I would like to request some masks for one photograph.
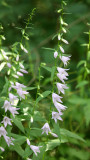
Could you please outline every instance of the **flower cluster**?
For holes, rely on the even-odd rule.
[[[56,124],[57,122],[57,120],[61,120],[62,121],[61,115],[63,115],[62,111],[64,111],[67,107],[62,104],[62,97],[58,95],[59,93],[60,95],[60,93],[65,94],[65,89],[68,89],[67,85],[65,84],[65,80],[67,80],[69,75],[68,75],[67,71],[70,69],[60,68],[62,67],[57,67],[57,76],[60,81],[61,82],[57,82],[56,84],[57,88],[58,89],[58,94],[53,92],[52,95],[52,100],[55,107],[58,112],[52,111],[52,119],[56,120],[55,121]],[[70,61],[70,56],[66,56],[65,53],[65,51],[61,44],[63,44],[60,42],[66,43],[64,44],[68,44],[68,41],[63,38],[63,32],[66,33],[66,29],[63,27],[68,25],[67,24],[67,23],[64,22],[62,18],[60,18],[62,33],[60,33],[58,35],[58,51],[55,51],[54,53],[54,57],[55,59],[59,57],[59,58],[62,62],[65,68],[65,66],[67,66],[69,59]],[[61,30],[59,31],[61,32]],[[60,56],[59,54],[60,52]]]
[[[8,134],[6,130],[7,126],[10,125],[11,127],[12,123],[12,119],[8,117],[9,113],[8,115],[9,112],[11,116],[12,115],[15,119],[15,115],[19,114],[18,110],[21,108],[17,108],[17,103],[18,105],[19,100],[24,99],[25,99],[25,95],[29,93],[26,91],[25,90],[26,86],[17,82],[11,82],[10,80],[10,86],[8,92],[8,96],[4,102],[3,106],[1,107],[3,108],[5,113],[2,122],[1,120],[0,134],[0,138],[3,137],[4,137],[4,139],[6,142],[8,146],[13,145],[14,145],[13,141],[15,140],[11,137],[7,136]],[[4,50],[1,49],[1,51],[6,62],[7,60],[7,63],[6,63],[8,67],[12,70],[14,67],[15,66],[10,64],[12,63],[9,63],[9,58]],[[14,76],[16,78],[19,78],[19,76],[23,76],[24,75],[20,72],[27,73],[28,73],[24,68],[23,64],[19,62],[19,70],[22,72],[17,71],[17,74],[16,77]],[[16,91],[16,95],[15,95],[12,93],[11,92],[12,89],[15,89]],[[0,150],[3,151],[6,149],[3,149],[0,145]],[[16,56],[18,62],[19,58],[19,55],[18,58]],[[14,70],[15,71],[16,73],[16,70]]]

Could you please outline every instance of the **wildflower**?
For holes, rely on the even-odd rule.
[[[58,54],[58,52],[56,50],[54,53],[54,58],[57,58]]]
[[[7,63],[7,65],[10,69],[12,65],[9,63]]]
[[[64,89],[68,89],[68,87],[64,84],[58,83],[56,84],[58,89],[58,93],[60,94],[60,92],[64,94]]]
[[[16,61],[19,61],[19,55],[16,56]]]
[[[62,46],[60,46],[60,49],[63,54],[64,52],[64,50]]]
[[[57,71],[61,74],[65,74],[63,75],[68,76],[68,73],[66,71],[70,69],[66,69],[58,67],[57,67]]]
[[[56,120],[55,121],[55,123],[57,123],[57,119],[62,121],[62,118],[60,117],[62,114],[62,112],[57,113],[59,112],[52,112],[52,119]]]
[[[50,132],[52,136],[56,137],[57,139],[58,135],[57,134]]]
[[[20,71],[27,74],[28,72],[24,69],[20,69]]]
[[[67,107],[57,102],[54,103],[54,104],[59,113],[61,113],[61,110],[65,110]]]
[[[21,108],[12,107],[11,106],[9,110],[13,116],[14,118],[15,116],[15,114],[20,114],[16,111],[20,109]]]
[[[6,109],[5,110],[6,113],[8,109],[9,110],[11,106],[10,102],[6,100],[5,100],[4,104],[2,108]]]
[[[20,97],[24,99],[25,99],[25,95],[29,93],[30,92],[24,91],[21,89],[17,89],[17,92]]]
[[[60,34],[58,34],[58,40],[62,39],[61,38]]]
[[[69,79],[63,74],[57,73],[57,77],[64,83],[66,82],[63,81]]]
[[[27,141],[27,143],[30,147],[30,142],[28,138]]]
[[[4,148],[3,149],[0,145],[0,149],[3,153],[5,151]]]
[[[16,96],[11,93],[9,93],[9,99],[12,105],[14,105],[14,101],[16,100],[20,100],[16,97],[18,96]]]
[[[21,63],[19,63],[20,67],[23,69],[24,69],[24,65]]]
[[[4,138],[8,146],[13,145],[14,145],[12,141],[14,140],[11,136],[11,138],[5,135]]]
[[[60,56],[60,58],[64,64],[64,66],[66,66],[68,62],[69,61],[71,56]]]
[[[61,98],[63,98],[55,93],[52,94],[53,103],[55,103],[57,101],[62,103]]]
[[[68,41],[62,38],[61,40],[66,44],[69,44]]]
[[[22,76],[24,75],[20,72],[17,72],[17,75]]]
[[[9,59],[7,55],[6,57],[6,53],[2,48],[1,51],[4,57],[8,62]]]
[[[40,147],[41,147],[43,146],[38,146],[30,145],[30,147],[37,157],[37,152],[40,153]]]
[[[0,129],[0,137],[3,136],[4,136],[8,133],[7,132],[3,126],[1,126]]]
[[[43,127],[41,129],[43,130],[42,135],[45,131],[48,136],[48,132],[52,132],[51,131],[48,123],[45,123]]]
[[[11,122],[12,119],[9,118],[5,116],[2,122],[0,123],[4,123],[5,128],[7,125],[7,124],[12,125]]]

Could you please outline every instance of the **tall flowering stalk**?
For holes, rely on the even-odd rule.
[[[50,107],[50,118],[51,120],[51,115],[52,113],[52,118],[55,122],[56,124],[57,122],[57,120],[63,121],[62,117],[64,109],[65,111],[67,107],[62,104],[63,103],[62,100],[62,94],[65,94],[65,90],[68,89],[67,84],[66,86],[65,82],[68,78],[68,76],[69,76],[67,72],[70,69],[66,69],[66,65],[67,66],[70,59],[70,56],[66,55],[65,52],[63,45],[65,44],[67,45],[69,44],[67,40],[65,39],[64,38],[65,34],[67,33],[67,29],[65,28],[69,25],[63,20],[63,15],[64,5],[66,5],[66,2],[62,0],[61,3],[61,9],[57,11],[60,15],[59,19],[60,21],[60,27],[59,31],[57,35],[58,42],[57,49],[55,49],[54,53],[55,63],[55,68],[57,71],[55,72],[56,76],[56,78],[55,82],[53,82],[52,100],[52,101],[55,107],[52,111],[52,107]],[[42,128],[44,133],[45,131],[48,136],[48,131],[49,133],[51,132],[49,124],[50,120],[49,121],[49,122],[44,124],[44,125]],[[56,64],[58,60],[63,63],[63,68],[59,66],[56,66],[58,64]],[[55,88],[55,84],[57,88],[56,92],[55,90],[54,92]],[[53,136],[58,137],[57,135],[53,135]]]
[[[65,82],[68,78],[68,76],[69,76],[67,72],[70,69],[66,69],[66,67],[70,59],[70,56],[67,56],[65,53],[64,47],[63,46],[64,44],[68,45],[69,44],[67,40],[65,39],[64,38],[64,34],[68,33],[67,32],[67,31],[66,27],[69,25],[65,22],[64,23],[63,16],[63,8],[65,4],[66,6],[66,2],[65,1],[61,1],[61,9],[57,11],[59,12],[57,13],[60,13],[60,27],[58,35],[57,33],[58,42],[57,51],[56,49],[54,53],[54,57],[55,59],[59,59],[59,61],[63,63],[63,68],[62,68],[58,66],[56,66],[57,71],[56,74],[58,80],[56,81],[57,93],[53,91],[52,96],[52,100],[55,107],[55,111],[52,111],[52,120],[53,118],[56,124],[57,122],[57,120],[62,120],[60,121],[64,120],[62,118],[63,113],[62,113],[67,107],[62,104],[63,102],[62,103],[62,98],[63,98],[61,94],[65,94],[65,90],[68,89],[67,84],[66,86]]]

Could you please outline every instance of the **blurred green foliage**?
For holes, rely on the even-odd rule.
[[[50,160],[90,160],[90,98],[89,100],[90,94],[90,75],[86,73],[86,69],[83,63],[78,67],[78,65],[81,60],[86,61],[87,59],[87,47],[80,46],[89,42],[88,34],[84,34],[84,32],[88,32],[89,27],[86,23],[90,23],[90,0],[67,0],[66,12],[69,12],[65,16],[65,21],[69,24],[68,29],[69,30],[65,38],[69,41],[69,45],[66,49],[67,53],[72,55],[70,64],[69,65],[70,70],[69,72],[70,76],[68,81],[69,89],[64,97],[64,103],[69,107],[64,114],[63,123],[60,124],[61,128],[65,128],[79,135],[85,139],[85,142],[80,142],[78,138],[74,140],[72,134],[71,136],[72,138],[69,137],[67,143],[62,142],[59,146],[57,142],[49,142],[53,144],[53,151],[47,151],[45,158],[45,160],[49,159]],[[53,50],[48,50],[43,47],[50,48],[55,48],[57,44],[57,39],[52,40],[53,36],[57,33],[59,25],[57,10],[60,8],[60,0],[29,0],[0,0],[0,22],[4,28],[3,32],[6,38],[6,41],[4,41],[3,46],[4,47],[10,48],[12,44],[21,40],[21,28],[25,28],[25,23],[28,16],[31,12],[33,8],[36,8],[36,12],[34,16],[29,29],[28,28],[28,32],[30,39],[26,44],[27,48],[30,53],[28,57],[22,53],[22,57],[24,58],[26,67],[29,71],[29,75],[22,79],[20,81],[29,86],[33,86],[33,82],[37,83],[38,68],[41,62],[47,63],[47,67],[51,67],[54,66]],[[46,78],[41,80],[41,87],[42,91],[45,90],[50,90],[52,86],[50,82],[50,72],[46,69],[42,67],[41,74]],[[9,160],[20,159],[16,152],[9,152],[7,151],[5,160]],[[40,105],[42,112],[46,111],[46,115],[48,112],[49,100],[47,101],[44,100]],[[5,83],[4,77],[5,73],[0,73],[0,91],[2,91],[2,88]],[[34,99],[37,91],[35,90],[30,92]],[[62,130],[62,135],[70,135],[70,133],[66,133],[65,130]],[[89,62],[90,65],[90,59]]]

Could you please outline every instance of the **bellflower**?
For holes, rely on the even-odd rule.
[[[62,46],[60,46],[60,49],[63,54],[64,52],[64,50]]]
[[[0,146],[0,149],[3,153],[5,151],[3,147]]]
[[[30,145],[31,150],[35,153],[36,157],[37,156],[37,152],[40,153],[40,147],[41,147],[43,146],[38,146]]]
[[[56,50],[54,53],[54,58],[57,58],[58,54],[58,52]]]
[[[9,110],[11,106],[10,102],[7,100],[6,99],[2,108],[6,109],[5,110],[6,113],[8,109]]]
[[[61,74],[64,74],[65,76],[69,76],[67,72],[66,71],[70,69],[66,69],[59,67],[57,67],[57,71]]]
[[[63,81],[69,79],[63,74],[57,73],[57,77],[63,82],[61,83],[66,83]]]
[[[62,97],[55,93],[52,93],[52,99],[54,104],[56,101],[57,101],[62,103],[61,99]]]
[[[12,105],[14,105],[14,101],[16,100],[20,100],[16,97],[18,96],[16,96],[11,93],[9,93],[9,99]]]
[[[11,138],[5,135],[4,138],[8,146],[13,145],[14,145],[12,141],[14,140],[11,136]]]
[[[1,126],[0,129],[0,138],[2,136],[6,136],[7,132],[3,126]]]
[[[9,118],[5,116],[2,122],[0,123],[4,123],[5,129],[8,124],[11,125],[12,125],[11,122],[12,119]]]
[[[15,116],[15,114],[20,114],[16,111],[20,109],[21,108],[12,107],[11,106],[9,110],[13,116],[14,118]]]
[[[48,123],[45,123],[43,127],[41,129],[43,130],[42,135],[45,131],[48,136],[48,132],[52,132],[51,131]]]
[[[58,89],[58,93],[60,94],[60,92],[64,94],[64,89],[68,89],[68,87],[64,84],[58,83],[56,84]]]
[[[54,103],[54,104],[59,113],[61,113],[61,111],[66,109],[67,107],[57,102]]]
[[[65,67],[70,59],[71,56],[60,56],[60,58],[64,64],[64,68]]]
[[[52,115],[52,119],[56,120],[55,121],[55,123],[57,123],[57,119],[63,121],[61,117],[60,117],[62,114],[62,112],[57,113],[59,112],[54,112],[53,110]]]

